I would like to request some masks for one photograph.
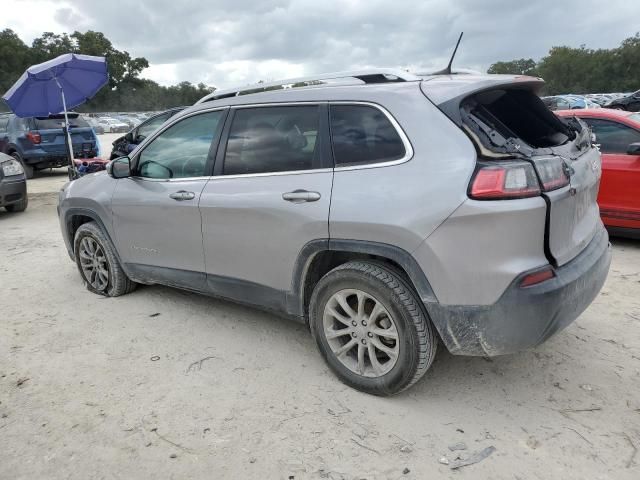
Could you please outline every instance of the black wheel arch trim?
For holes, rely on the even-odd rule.
[[[77,207],[71,207],[65,211],[65,216],[64,221],[66,238],[68,239],[67,248],[71,259],[75,261],[75,254],[73,250],[73,245],[74,239],[72,235],[72,225],[73,217],[80,216],[89,217],[98,224],[107,238],[111,243],[116,257],[122,266],[123,265],[112,238],[104,223],[98,214],[94,211],[89,209]]]
[[[291,290],[287,296],[287,309],[289,313],[298,316],[306,316],[304,283],[310,267],[315,257],[320,253],[325,251],[346,252],[373,255],[391,260],[403,268],[424,305],[437,302],[437,298],[425,274],[413,256],[405,250],[399,247],[383,243],[369,241],[348,239],[319,239],[308,242],[301,249],[294,265]]]

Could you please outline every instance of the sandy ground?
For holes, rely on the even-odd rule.
[[[534,351],[492,359],[455,357],[441,350],[427,376],[410,390],[393,398],[376,398],[345,387],[328,371],[304,327],[265,313],[165,287],[142,287],[132,294],[112,300],[85,291],[75,267],[66,254],[59,231],[54,195],[41,192],[64,181],[64,171],[30,180],[30,191],[38,190],[25,214],[0,213],[0,479],[130,479],[134,478],[331,479],[636,479],[640,478],[640,314],[640,242],[615,240],[612,268],[606,286],[594,303],[573,325]],[[439,461],[457,457],[448,447],[463,441],[462,457],[494,446],[496,452],[479,463],[454,470]]]

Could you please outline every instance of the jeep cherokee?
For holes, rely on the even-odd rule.
[[[91,174],[67,184],[59,196],[59,215],[64,241],[89,291],[115,297],[132,291],[137,284],[162,284],[220,297],[281,313],[307,323],[324,359],[342,381],[359,390],[380,395],[394,394],[411,386],[427,371],[435,355],[438,338],[454,354],[488,356],[505,354],[536,346],[572,322],[589,305],[604,284],[610,262],[610,246],[595,204],[601,171],[599,150],[591,143],[591,131],[577,119],[562,121],[550,112],[535,93],[544,82],[533,77],[469,74],[416,76],[403,71],[377,70],[334,74],[214,92],[176,115],[142,142],[129,156],[114,160],[104,173]]]

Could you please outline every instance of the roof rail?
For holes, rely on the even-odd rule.
[[[258,93],[268,91],[311,86],[325,84],[328,80],[351,79],[357,79],[364,83],[380,83],[395,82],[416,81],[423,80],[419,77],[400,69],[367,69],[369,70],[348,71],[323,74],[313,76],[289,79],[266,83],[259,83],[237,88],[215,91],[205,96],[195,103],[198,104],[205,102],[242,95]]]

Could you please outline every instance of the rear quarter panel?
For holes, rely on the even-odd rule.
[[[398,165],[361,168],[350,170],[335,169],[330,216],[330,238],[366,240],[390,244],[411,252],[432,232],[465,200],[468,183],[475,167],[476,151],[467,136],[432,104],[421,92],[418,83],[412,83],[390,95],[383,89],[369,88],[360,90],[366,92],[366,97],[356,99],[347,97],[342,100],[360,100],[381,105],[395,118],[410,141],[414,156],[404,163]]]

